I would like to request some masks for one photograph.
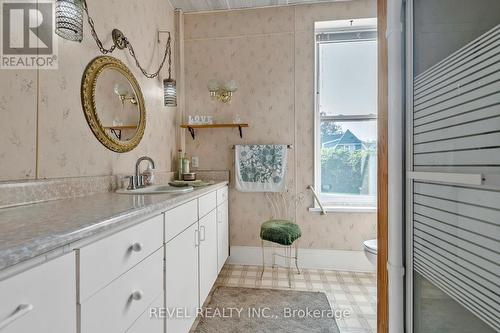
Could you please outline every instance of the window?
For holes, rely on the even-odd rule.
[[[316,24],[316,126],[315,153],[316,159],[315,184],[320,194],[320,199],[326,207],[343,207],[358,209],[372,209],[376,208],[377,172],[377,47],[375,24],[371,27],[360,27],[352,26],[352,21],[347,21],[351,24],[347,28],[329,27],[323,21],[320,30]]]

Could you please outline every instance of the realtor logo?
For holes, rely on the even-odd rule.
[[[54,3],[51,1],[45,1],[27,0],[21,1],[1,0],[1,6],[2,19],[1,30],[1,42],[0,69],[33,69],[38,68],[57,69],[57,40],[54,33]]]

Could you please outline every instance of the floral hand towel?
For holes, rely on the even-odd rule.
[[[286,145],[235,145],[235,167],[236,189],[241,192],[281,192],[284,188],[287,163],[287,149]]]

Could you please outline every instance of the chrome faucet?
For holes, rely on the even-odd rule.
[[[139,168],[142,161],[146,160],[150,163],[152,168],[154,169],[155,168],[155,164],[152,158],[145,156],[139,158],[136,162],[135,169],[134,182],[135,188],[140,188],[145,187],[143,178],[139,171]]]

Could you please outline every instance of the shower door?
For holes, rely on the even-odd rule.
[[[407,130],[407,243],[407,331],[417,333],[487,333],[500,331],[500,24],[500,1],[413,0],[407,17],[410,27],[408,37],[408,69]],[[477,22],[473,15],[485,14]]]

